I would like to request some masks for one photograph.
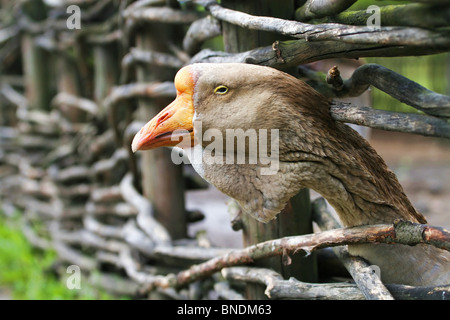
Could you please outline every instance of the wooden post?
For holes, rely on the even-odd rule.
[[[293,235],[312,233],[312,223],[309,190],[300,190],[298,195],[294,196],[283,211],[278,215],[277,219],[265,224],[259,222],[250,216],[244,215],[243,220],[243,244],[246,246],[272,239]],[[315,257],[311,255],[308,259],[299,256],[287,257],[275,257],[256,262],[258,266],[271,268],[281,274],[286,278],[294,277],[302,281],[313,282],[317,281],[317,265]],[[283,39],[276,35],[257,31],[244,29],[227,23],[223,23],[224,46],[227,52],[240,52],[271,44],[277,40]],[[293,19],[294,12],[294,1],[276,1],[272,0],[256,1],[222,0],[222,5],[228,8],[255,15],[262,15],[280,18]],[[254,299],[262,299],[266,298],[261,287],[254,285],[248,285],[247,298]],[[283,70],[292,74],[295,70]],[[291,261],[289,265],[285,264]]]
[[[95,43],[93,48],[94,64],[94,100],[98,102],[102,101],[107,95],[112,87],[117,84],[119,71],[119,62],[117,54],[118,50],[116,43]]]
[[[74,61],[71,61],[69,57],[65,55],[60,54],[57,58],[58,74],[58,87],[57,85],[58,92],[62,92],[70,94],[76,96],[80,96],[81,90],[79,75],[76,68]],[[70,121],[75,123],[85,121],[82,117],[82,113],[79,109],[73,108],[64,107],[64,103],[61,107],[65,115]]]
[[[21,39],[21,44],[25,83],[25,94],[30,107],[30,108],[37,109],[50,110],[50,105],[52,97],[50,82],[50,77],[51,75],[49,61],[49,53],[35,45],[35,36],[24,32]]]
[[[142,153],[142,173],[143,177],[142,186],[144,194],[152,203],[154,207],[157,220],[167,229],[173,239],[185,238],[187,234],[187,219],[185,208],[184,189],[184,181],[182,175],[182,166],[174,164],[171,159],[171,150],[167,148],[161,148]],[[151,50],[161,52],[167,52],[166,44],[172,35],[172,27],[170,26],[157,23],[151,23],[142,28],[137,36],[136,41],[137,46],[143,50]],[[164,81],[173,81],[176,71],[165,68],[156,66],[138,68],[137,78],[139,82]],[[170,103],[172,99],[155,99],[151,101],[142,99],[139,102],[140,110],[139,119],[147,121],[156,115],[159,111]]]

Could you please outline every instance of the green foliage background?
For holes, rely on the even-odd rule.
[[[33,248],[20,230],[20,219],[18,214],[11,218],[6,216],[0,211],[0,288],[7,288],[6,293],[11,295],[10,299],[21,300],[59,300],[82,299],[111,299],[111,296],[92,287],[81,278],[81,289],[77,289],[71,290],[66,287],[65,281],[58,278],[55,272],[52,271],[52,265],[57,259],[56,253],[52,251],[43,251]]]
[[[363,60],[371,63],[376,63],[386,67],[408,78],[433,91],[443,94],[450,94],[450,53],[444,53],[430,56],[406,57],[368,58]],[[373,87],[373,107],[377,109],[405,112],[418,112],[417,110],[396,100],[385,93]],[[365,10],[368,6],[373,5],[381,6],[407,4],[412,1],[385,1],[363,0],[359,0],[347,10]],[[383,26],[383,21],[381,18],[381,26]]]

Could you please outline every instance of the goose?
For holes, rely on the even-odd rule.
[[[391,223],[399,219],[423,224],[427,222],[424,216],[415,209],[405,194],[395,175],[366,140],[347,125],[333,120],[329,114],[330,101],[304,82],[284,72],[268,67],[248,64],[224,63],[199,63],[186,66],[179,70],[174,81],[177,92],[175,100],[141,128],[132,141],[133,152],[161,147],[172,147],[176,150],[182,150],[191,160],[196,171],[207,181],[239,203],[244,212],[263,222],[273,220],[290,199],[302,188],[310,188],[321,194],[335,210],[344,226]],[[450,283],[450,252],[427,245],[410,246],[399,244],[359,244],[348,246],[350,254],[362,257],[380,268],[382,280],[387,283],[411,285],[442,285]]]

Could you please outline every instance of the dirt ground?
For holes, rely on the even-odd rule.
[[[384,131],[373,131],[370,141],[372,145],[385,160],[389,167],[395,172],[407,195],[415,207],[424,214],[427,219],[429,224],[450,227],[450,141],[446,139],[441,139],[410,134],[392,133]]]
[[[383,158],[389,167],[395,172],[407,195],[413,204],[427,218],[429,225],[450,227],[450,140],[401,133],[373,130],[372,129],[369,140],[372,145]],[[242,247],[241,233],[233,231],[230,226],[226,203],[228,198],[212,187],[207,190],[193,191],[187,192],[187,209],[199,209],[206,215],[205,220],[191,225],[189,232],[191,236],[202,230],[208,230],[208,237],[213,245],[225,247]],[[312,197],[318,196],[312,193]]]

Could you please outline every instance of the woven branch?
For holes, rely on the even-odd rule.
[[[318,249],[350,244],[371,243],[398,243],[412,245],[423,243],[431,244],[443,249],[450,250],[450,232],[442,228],[426,226],[405,221],[399,221],[391,225],[380,225],[362,226],[336,229],[308,235],[288,237],[264,242],[239,250],[232,251],[224,255],[193,266],[187,270],[182,271],[175,275],[168,275],[162,285],[167,285],[179,287],[203,278],[207,277],[220,270],[227,267],[250,263],[255,260],[270,257],[288,255],[297,253],[301,251],[308,254]],[[158,282],[148,284],[158,286],[162,284],[159,280]]]
[[[357,1],[355,0],[341,0],[327,1],[322,0],[316,1],[312,0],[308,0],[302,7],[298,9],[295,15],[297,20],[306,21],[312,19],[320,18],[328,16],[332,16],[345,10]]]
[[[292,278],[285,280],[277,273],[270,269],[243,267],[222,268],[222,274],[225,279],[232,281],[240,281],[252,283],[258,283],[266,286],[265,293],[270,299],[305,299],[336,300],[362,300],[368,298],[361,293],[360,289],[357,285],[345,282],[331,283],[323,283],[315,284],[302,282]],[[386,286],[392,294],[391,298],[399,299],[442,300],[449,300],[448,293],[450,289],[450,285],[435,287],[413,287],[405,285],[390,284]]]
[[[326,41],[314,42],[301,39],[302,40],[278,41],[277,50],[274,50],[273,45],[253,49],[245,52],[237,53],[229,53],[213,51],[209,49],[205,49],[201,51],[192,58],[191,63],[200,62],[209,63],[218,63],[235,62],[256,64],[268,66],[280,69],[292,67],[311,62],[333,58],[342,58],[355,59],[363,57],[376,57],[383,56],[387,57],[406,56],[416,56],[432,54],[443,52],[448,50],[427,46],[410,47],[406,46],[391,46],[383,43],[373,44],[354,44],[337,41]]]
[[[377,64],[366,64],[357,68],[349,79],[345,80],[342,87],[335,90],[337,97],[358,96],[363,92],[371,85],[390,95],[396,99],[428,114],[440,117],[450,117],[450,97],[434,92],[403,76],[387,68]],[[401,92],[398,88],[402,88]]]
[[[309,41],[320,41],[329,40],[340,41],[345,43],[378,45],[381,43],[391,46],[409,46],[413,47],[428,46],[439,47],[442,49],[450,49],[450,40],[448,28],[436,31],[418,28],[386,27],[375,28],[343,25],[333,23],[312,25],[299,22],[267,17],[259,17],[233,10],[224,8],[217,4],[209,2],[204,4],[208,11],[217,19],[231,23],[247,29],[279,33],[279,34]]]

